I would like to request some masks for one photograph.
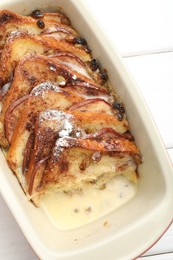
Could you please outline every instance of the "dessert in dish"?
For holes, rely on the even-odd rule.
[[[137,169],[141,161],[140,153],[131,134],[123,105],[116,93],[111,88],[106,71],[92,55],[86,40],[79,35],[72,26],[68,18],[63,13],[46,13],[36,10],[29,16],[22,16],[7,10],[0,11],[1,31],[0,43],[1,49],[1,57],[0,80],[2,108],[0,119],[0,142],[10,167],[16,176],[28,198],[38,206],[49,197],[65,194],[70,199],[78,194],[85,194],[94,190],[103,193],[114,183],[118,180],[119,176],[132,183],[136,183],[138,178]]]

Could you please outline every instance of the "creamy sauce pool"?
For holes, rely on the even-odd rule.
[[[109,182],[104,190],[99,190],[95,188],[91,187],[86,189],[82,194],[69,195],[61,192],[53,193],[43,199],[41,203],[41,206],[45,212],[52,224],[57,228],[64,230],[72,229],[84,225],[101,217],[118,208],[126,203],[135,195],[136,191],[136,185],[129,181],[125,177],[119,176]]]

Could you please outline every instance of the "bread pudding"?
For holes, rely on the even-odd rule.
[[[93,189],[103,192],[110,184],[122,177],[132,183],[137,183],[138,175],[138,166],[141,162],[141,156],[130,130],[123,103],[113,89],[109,81],[106,69],[94,58],[86,40],[74,29],[68,17],[59,11],[55,13],[43,13],[39,10],[35,10],[31,15],[24,16],[3,9],[0,13],[0,57],[1,61],[0,76],[0,99],[2,104],[0,119],[0,144],[3,150],[10,168],[16,176],[27,197],[37,206],[50,195],[65,194],[69,196],[89,192]]]

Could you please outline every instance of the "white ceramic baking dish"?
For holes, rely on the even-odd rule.
[[[74,26],[87,40],[93,52],[94,57],[98,58],[107,69],[111,83],[119,94],[125,105],[132,132],[143,156],[143,163],[139,169],[140,178],[138,191],[136,196],[124,206],[88,225],[69,231],[61,231],[52,226],[42,210],[34,207],[27,199],[17,181],[9,169],[1,151],[0,154],[0,184],[1,192],[9,207],[27,239],[37,254],[42,259],[93,260],[97,259],[104,260],[106,259],[111,260],[133,259],[143,252],[155,242],[160,237],[171,222],[173,217],[173,172],[172,167],[159,135],[141,95],[133,80],[128,73],[122,61],[117,52],[108,40],[96,22],[95,19],[82,0],[8,0],[1,0],[0,5],[0,9],[9,9],[20,13],[27,14],[36,9],[55,10],[61,7],[70,18]],[[102,223],[109,221],[109,226],[105,227]]]

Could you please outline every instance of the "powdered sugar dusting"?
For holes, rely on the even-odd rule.
[[[5,84],[1,89],[2,96],[4,97],[7,92],[11,86],[12,82],[9,82]]]
[[[78,138],[83,138],[86,134],[84,130],[79,127],[75,124],[75,119],[73,115],[57,110],[46,110],[48,111],[41,112],[39,116],[39,122],[41,123],[44,121],[50,121],[55,120],[57,124],[57,126],[56,130],[58,133],[58,140],[57,138],[53,151],[53,155],[57,160],[60,154],[64,149],[65,148],[70,147],[76,144]]]
[[[63,138],[58,138],[55,144],[53,151],[53,156],[58,159],[58,158],[60,154],[64,149],[65,148],[67,148],[73,146],[77,143],[76,140],[78,139],[71,137],[61,137]]]
[[[74,115],[69,114],[59,110],[50,109],[40,113],[39,118],[40,121],[45,120],[59,120],[57,121],[62,120],[72,120],[73,116]]]
[[[59,129],[58,136],[59,134],[59,138],[67,137],[70,136],[76,138],[85,138],[86,134],[84,130],[77,126],[76,126],[74,118],[74,116],[72,115],[59,110],[55,110],[53,109],[51,110],[47,110],[39,114],[39,121],[41,124],[44,120],[46,121],[50,120],[51,121],[56,121]]]
[[[39,95],[43,96],[45,92],[46,91],[50,90],[56,92],[61,92],[61,89],[57,86],[49,82],[45,82],[40,84],[34,88],[33,89],[31,92],[31,95],[34,96],[39,96]]]
[[[54,109],[50,110],[47,110],[40,113],[38,118],[40,123],[46,122],[47,124],[47,121],[55,121],[56,124],[55,129],[57,130],[55,130],[58,134],[58,138],[53,149],[53,155],[57,160],[60,154],[64,149],[65,148],[73,146],[77,144],[78,140],[78,138],[82,138],[84,139],[86,135],[86,132],[82,129],[76,125],[76,123],[74,115],[69,114],[59,110],[55,110]],[[51,128],[51,123],[50,126]]]
[[[76,80],[77,78],[77,76],[75,74],[72,76],[73,80]]]
[[[40,113],[39,117],[39,121],[42,122],[45,120],[53,120],[57,121],[57,124],[59,129],[58,134],[60,138],[63,137],[69,136],[73,130],[74,128],[73,123],[72,121],[74,116],[70,114],[57,110],[48,110],[41,113]]]
[[[69,136],[69,135],[72,131],[73,130],[73,126],[66,118],[64,121],[64,129],[62,129],[59,133],[59,137],[62,137]]]
[[[79,128],[76,128],[75,135],[76,138],[85,138],[86,134],[86,133],[83,129]]]

